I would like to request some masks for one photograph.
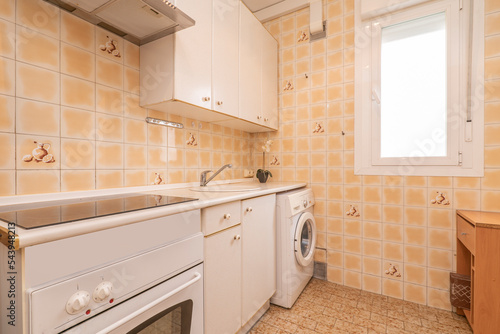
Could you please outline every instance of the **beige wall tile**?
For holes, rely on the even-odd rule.
[[[0,133],[0,156],[2,157],[0,160],[0,169],[7,169],[14,170],[16,165],[15,160],[15,145],[16,139],[14,134]]]
[[[123,158],[124,160],[124,148],[123,144],[117,143],[96,142],[96,169],[120,169],[124,167]],[[101,182],[97,182],[97,189],[107,188],[106,186],[102,187],[100,186]],[[98,172],[97,176],[98,180],[100,175]]]
[[[148,160],[147,158],[148,152],[145,146],[141,145],[125,145],[124,149],[125,163],[125,169],[147,169]],[[143,184],[144,186],[144,181]]]
[[[141,170],[128,170],[126,171],[125,172],[125,186],[143,186],[147,184],[147,171]]]
[[[479,210],[481,203],[480,190],[473,190],[461,189],[454,191],[454,206],[456,209],[469,210]]]
[[[403,227],[398,225],[387,224],[383,224],[383,235],[384,241],[397,242],[403,242]]]
[[[381,274],[381,268],[382,264],[380,259],[368,257],[363,257],[363,273],[373,275],[380,276]]]
[[[64,107],[61,107],[61,137],[76,138],[91,140],[95,140],[96,135],[95,122],[95,112]]]
[[[405,205],[412,206],[425,206],[428,204],[427,201],[427,189],[423,188],[405,188],[404,195],[404,199]]]
[[[53,169],[60,169],[60,137],[52,137],[32,135],[16,135],[16,169],[36,169],[40,170]]]
[[[17,188],[16,193],[17,195],[38,194],[60,192],[60,170],[44,170],[28,171],[24,171],[17,171]]]
[[[382,282],[382,292],[383,294],[394,298],[401,299],[403,298],[403,283],[401,282],[389,279],[383,279]]]
[[[428,263],[429,267],[440,269],[451,270],[452,268],[452,252],[447,250],[429,249],[428,254]]]
[[[16,133],[50,136],[60,136],[60,108],[58,105],[32,101],[33,100],[16,99]]]
[[[7,58],[0,57],[0,94],[4,94],[14,96],[16,91],[16,78],[15,65],[15,61]]]
[[[95,176],[95,170],[62,170],[61,173],[61,191],[77,191],[94,190],[96,177]]]
[[[140,78],[139,71],[131,68],[125,67],[124,70],[124,90],[127,92],[134,94],[140,94]]]
[[[405,246],[404,247],[404,262],[407,263],[419,265],[423,266],[427,265],[427,249],[423,247],[407,245]]]
[[[16,56],[17,60],[34,65],[36,65],[50,70],[57,71],[59,70],[60,62],[60,57],[59,40],[47,36],[30,29],[18,27],[17,31],[16,40]]]
[[[13,59],[15,58],[15,24],[11,22],[4,20],[0,19],[0,56],[1,56]],[[0,4],[0,18],[2,9]]]
[[[11,196],[16,194],[16,171],[14,170],[0,170],[0,196]]]
[[[147,109],[140,107],[139,102],[139,96],[131,94],[126,93],[124,96],[124,115],[127,117],[135,118],[144,120],[144,119],[147,115]],[[160,127],[157,125],[152,125],[155,127]]]
[[[362,243],[361,242],[361,238],[349,237],[344,237],[344,251],[357,254],[361,254]]]
[[[106,30],[96,26],[95,49],[95,53],[100,56],[99,58],[103,57],[116,63],[123,64],[123,57],[124,53],[123,42],[124,42],[122,38]]]
[[[500,146],[496,147],[486,147],[485,150],[485,166],[486,168],[493,167],[500,167]]]
[[[15,121],[15,98],[10,96],[0,95],[0,132],[14,132],[16,124]]]
[[[348,270],[351,270],[360,272],[362,263],[361,262],[361,256],[352,254],[345,253],[344,256],[344,263],[343,267]]]
[[[88,110],[95,110],[95,84],[92,82],[64,75],[61,75],[61,104],[65,106]]]
[[[404,209],[404,223],[410,225],[426,226],[427,224],[427,208],[406,207]]]
[[[40,101],[52,103],[59,103],[60,94],[59,93],[60,82],[58,73],[21,63],[17,63],[16,68],[16,92],[17,96]],[[2,85],[0,81],[0,90],[1,92]]]
[[[16,0],[5,0],[0,3],[0,18],[13,22],[15,21],[15,10]]]
[[[481,210],[484,211],[492,211],[496,212],[500,211],[499,205],[500,201],[500,191],[483,191],[481,194]]]
[[[495,13],[489,14],[485,16],[485,36],[500,34],[500,13],[499,12]]]
[[[95,40],[95,26],[71,14],[61,10],[61,41],[65,42],[83,49],[87,51],[94,52]]]
[[[124,96],[123,91],[100,85],[96,85],[96,111],[104,113],[119,115],[123,115],[124,105]],[[130,104],[128,107],[130,113]],[[132,103],[130,100],[128,102]]]
[[[430,288],[428,288],[427,291],[427,305],[433,307],[441,309],[450,310],[451,310],[450,300],[449,295],[449,291]]]
[[[122,170],[96,170],[96,189],[101,189],[116,188],[123,187],[123,183],[124,173]]]
[[[382,218],[384,222],[400,224],[404,223],[403,222],[403,207],[401,206],[383,206],[383,218]]]
[[[78,169],[82,170],[86,169],[90,169],[94,170],[96,166],[95,163],[95,157],[96,153],[95,148],[95,142],[87,140],[61,139],[61,169]]]
[[[487,124],[500,123],[500,103],[487,103],[485,106],[485,123]]]
[[[382,255],[382,242],[380,241],[371,240],[367,239],[363,239],[363,255],[373,257],[381,257]],[[402,252],[401,254],[401,259],[402,257]]]
[[[405,282],[413,283],[416,284],[423,285],[425,286],[427,282],[427,271],[426,267],[412,265],[407,263],[404,267],[404,274],[405,272],[404,278]]]
[[[427,291],[425,286],[417,285],[408,283],[404,283],[404,300],[420,304],[426,305],[427,297]]]
[[[500,3],[497,2],[499,1],[493,0],[485,0],[485,13],[490,13],[500,11]]]
[[[452,229],[452,215],[454,213],[450,210],[436,209],[429,209],[429,215],[428,213],[429,220],[428,227]]]
[[[327,268],[327,275],[328,281],[338,284],[343,284],[343,269],[338,268],[329,266]]]
[[[126,143],[141,144],[147,144],[147,127],[145,121],[141,121],[129,119],[125,119],[124,127],[125,135],[124,139]]]
[[[53,38],[59,38],[60,30],[60,9],[45,1],[33,0],[17,0],[16,13],[16,23],[28,28],[32,29],[49,36]]]
[[[442,270],[430,268],[428,270],[428,286],[431,287],[435,288],[448,290],[450,285],[450,272],[446,270]]]
[[[96,115],[96,139],[98,140],[105,141],[122,142],[124,137],[123,134],[123,118],[115,116],[98,113]]]
[[[362,288],[363,290],[379,294],[381,293],[381,278],[379,277],[368,275],[362,275]]]
[[[422,246],[426,246],[427,242],[427,232],[426,228],[411,226],[405,226],[404,231],[404,240],[405,244],[410,244]]]
[[[75,76],[82,79],[93,81],[95,80],[95,55],[92,53],[70,45],[65,43],[61,43],[61,73],[70,75]]]
[[[139,70],[140,66],[140,48],[136,45],[127,41],[123,41],[124,57],[123,56],[124,64],[125,65],[131,67],[135,69]]]
[[[112,88],[119,89],[123,89],[123,85],[124,81],[123,76],[123,66],[115,62],[102,57],[98,56],[96,60],[96,83],[104,85]]]
[[[344,270],[344,285],[359,289],[361,288],[361,275],[359,272],[355,272],[346,270]]]

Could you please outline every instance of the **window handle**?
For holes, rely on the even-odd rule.
[[[380,106],[381,102],[379,95],[380,96],[374,88],[372,91],[372,101],[376,101]]]

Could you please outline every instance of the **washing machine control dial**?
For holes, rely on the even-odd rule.
[[[308,201],[307,200],[303,200],[303,207],[306,208],[308,203]]]
[[[66,310],[68,314],[76,314],[85,309],[88,305],[90,301],[90,296],[89,292],[81,290],[79,290],[72,295],[67,302],[66,306]]]
[[[93,300],[96,302],[101,302],[107,300],[111,295],[113,287],[112,283],[108,281],[103,281],[105,282],[100,283],[95,289],[93,293]]]

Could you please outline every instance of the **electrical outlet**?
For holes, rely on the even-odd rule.
[[[254,170],[250,170],[246,169],[244,171],[244,178],[250,178],[254,177],[255,173]]]

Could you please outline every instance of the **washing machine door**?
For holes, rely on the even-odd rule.
[[[309,212],[305,212],[300,216],[296,226],[294,244],[295,252],[295,256],[298,263],[304,267],[309,265],[313,260],[316,241],[316,226],[314,216]]]

